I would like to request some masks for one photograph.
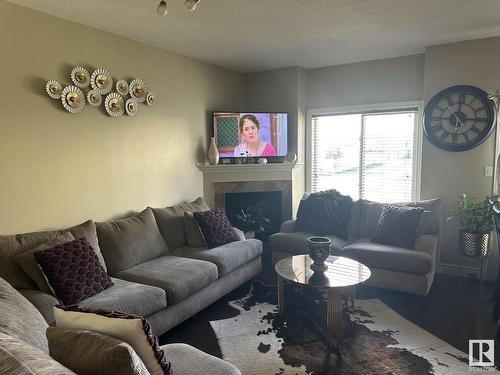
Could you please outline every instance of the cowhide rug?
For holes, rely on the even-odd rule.
[[[240,368],[243,375],[328,374],[469,374],[468,355],[458,350],[400,316],[377,299],[365,300],[357,300],[353,311],[344,313],[343,328],[344,336],[339,355],[328,349],[324,336],[326,304],[324,296],[314,290],[289,286],[285,290],[287,317],[284,322],[277,313],[275,288],[271,288],[255,283],[247,296],[227,302],[240,313],[235,316],[219,320],[211,318],[210,323],[218,342],[223,358]],[[489,373],[500,373],[489,367]]]

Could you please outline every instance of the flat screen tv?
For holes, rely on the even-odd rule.
[[[213,116],[214,136],[220,157],[229,160],[248,157],[255,158],[266,158],[271,161],[283,160],[288,151],[287,137],[288,125],[288,114],[281,112],[224,112],[213,112]]]

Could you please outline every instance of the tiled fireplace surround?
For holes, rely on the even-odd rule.
[[[292,218],[294,197],[300,189],[294,170],[295,164],[240,165],[212,165],[198,164],[198,167],[203,173],[204,198],[211,207],[216,207],[225,208],[225,193],[231,193],[254,192],[281,192],[281,206],[282,210],[281,215],[283,221]]]

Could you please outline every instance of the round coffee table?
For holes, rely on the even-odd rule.
[[[333,256],[329,256],[325,262],[329,269],[323,273],[314,272],[309,268],[313,262],[308,255],[297,255],[282,259],[276,263],[275,267],[278,277],[278,306],[280,315],[283,319],[285,315],[284,293],[283,288],[285,280],[302,285],[321,289],[325,289],[328,293],[327,315],[327,335],[337,347],[342,333],[342,303],[341,288],[352,287],[365,281],[372,275],[368,267],[361,263],[345,257]]]

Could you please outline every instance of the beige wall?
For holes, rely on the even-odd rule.
[[[1,211],[0,232],[5,234],[71,225],[90,218],[104,220],[142,209],[148,205],[163,206],[202,195],[202,176],[195,163],[204,159],[210,125],[210,112],[215,109],[241,107],[244,100],[242,75],[93,29],[0,1],[0,38],[2,76],[0,135]],[[69,73],[76,64],[90,68],[105,67],[117,78],[141,77],[157,94],[160,102],[152,108],[141,105],[137,117],[110,118],[100,109],[87,106],[82,114],[73,115],[63,110],[60,102],[50,99],[44,92],[45,80],[54,79],[70,84]]]
[[[308,87],[307,92],[307,109],[329,108],[358,105],[421,100],[423,91],[424,73],[424,55],[410,56],[372,61],[307,70]]]
[[[460,152],[449,152],[438,149],[424,139],[423,146],[422,175],[422,197],[441,196],[444,201],[444,215],[448,216],[450,204],[463,192],[479,199],[483,199],[492,193],[492,177],[484,177],[484,166],[492,166],[494,161],[495,132],[483,144],[471,150]],[[425,62],[424,98],[426,103],[431,97],[444,88],[459,84],[467,84],[479,87],[488,92],[493,92],[500,87],[500,37],[430,47],[426,49]],[[441,249],[441,262],[447,264],[458,264],[457,235],[457,228],[451,223],[446,221],[443,241]]]

